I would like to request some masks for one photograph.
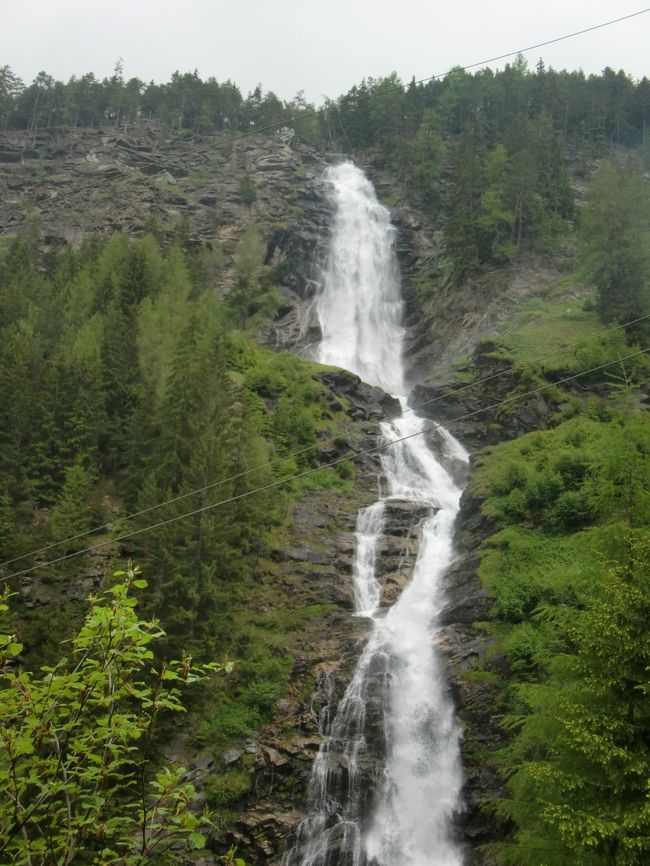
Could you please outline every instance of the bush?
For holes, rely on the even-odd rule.
[[[210,776],[206,784],[207,803],[214,808],[224,808],[232,805],[251,789],[251,778],[245,771],[232,771],[218,775]]]
[[[578,530],[592,522],[595,516],[595,511],[584,494],[577,490],[565,490],[558,497],[554,504],[551,519],[551,523],[561,530],[572,532]]]
[[[205,723],[199,732],[198,738],[199,742],[214,742],[219,745],[227,744],[238,738],[249,736],[254,729],[260,725],[261,721],[259,713],[254,709],[240,704],[226,703],[220,707],[216,716],[210,721]]]
[[[70,646],[70,655],[36,676],[22,670],[16,662],[23,648],[10,634],[0,634],[0,852],[6,864],[69,863],[74,852],[75,862],[143,866],[158,857],[161,847],[182,849],[203,848],[202,818],[187,808],[195,793],[191,785],[182,781],[183,768],[164,767],[152,774],[146,762],[158,713],[183,711],[178,687],[196,682],[220,665],[193,667],[190,659],[162,663],[151,670],[153,655],[149,645],[165,634],[156,622],[139,621],[134,610],[136,601],[130,594],[131,587],[144,588],[147,583],[136,578],[137,570],[131,568],[102,599],[94,601],[82,627]],[[0,614],[8,610],[1,598]]]
[[[257,200],[257,189],[256,185],[252,179],[247,173],[241,178],[239,186],[241,198],[244,203],[250,206]]]

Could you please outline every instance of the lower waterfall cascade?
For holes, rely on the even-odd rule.
[[[443,607],[442,579],[453,558],[453,528],[462,490],[445,466],[467,462],[468,454],[444,428],[437,429],[435,454],[424,436],[425,422],[407,408],[402,359],[403,331],[399,270],[394,249],[394,232],[387,209],[378,202],[372,184],[356,166],[345,161],[326,172],[334,213],[321,291],[316,303],[322,334],[317,359],[323,363],[342,367],[399,398],[404,414],[380,425],[383,440],[396,443],[381,452],[381,499],[358,513],[353,571],[355,615],[371,618],[371,630],[348,686],[337,706],[326,707],[319,724],[322,742],[311,771],[307,810],[293,844],[283,855],[282,866],[462,866],[462,851],[454,836],[454,816],[459,812],[462,777],[460,761],[460,731],[446,681],[444,662],[435,648],[437,619]],[[390,502],[412,504],[420,522],[414,528],[420,539],[412,577],[394,605],[387,611],[381,607],[381,590],[376,574],[378,546]],[[367,784],[369,767],[373,784]]]

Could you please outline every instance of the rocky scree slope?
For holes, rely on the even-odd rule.
[[[34,135],[23,132],[0,132],[0,236],[18,232],[28,218],[39,217],[43,243],[55,246],[62,241],[77,247],[87,238],[119,231],[136,236],[150,230],[167,239],[180,238],[185,246],[218,248],[224,255],[224,266],[215,289],[225,295],[232,285],[232,264],[239,240],[248,224],[255,223],[267,243],[266,264],[276,267],[285,261],[286,289],[303,297],[311,280],[312,254],[328,214],[320,180],[327,160],[303,144],[291,150],[273,137],[255,136],[232,142],[225,135],[202,136],[167,133],[143,122],[122,131],[112,127],[44,130]]]

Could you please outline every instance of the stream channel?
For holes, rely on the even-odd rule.
[[[403,338],[403,308],[393,229],[388,211],[378,201],[373,187],[362,171],[348,161],[327,170],[326,178],[334,213],[316,308],[323,336],[315,356],[321,363],[343,367],[398,398],[404,414],[380,425],[383,440],[396,443],[381,451],[380,499],[358,513],[353,574],[356,615],[371,619],[371,630],[344,696],[321,713],[322,743],[312,768],[307,809],[293,844],[284,854],[282,866],[461,866],[464,857],[453,831],[459,810],[462,779],[459,746],[461,728],[456,719],[440,652],[436,648],[437,620],[444,604],[441,581],[453,558],[453,528],[462,491],[447,468],[469,457],[460,444],[441,427],[437,432],[438,447],[431,449],[423,432],[428,424],[408,408],[402,361]],[[393,502],[416,504],[417,524],[411,530],[420,540],[412,578],[392,608],[383,609],[376,567],[385,514]]]

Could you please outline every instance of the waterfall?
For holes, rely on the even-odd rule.
[[[440,656],[435,649],[436,620],[442,606],[441,579],[452,559],[452,533],[462,491],[425,442],[423,420],[409,411],[381,427],[383,438],[396,443],[382,452],[382,499],[358,513],[353,573],[356,613],[372,619],[372,629],[346,692],[336,708],[324,714],[323,741],[313,766],[309,790],[309,810],[299,826],[295,845],[284,854],[283,866],[460,866],[463,858],[452,832],[454,814],[459,810],[461,779],[458,730]],[[316,304],[322,331],[319,361],[343,367],[400,398],[402,409],[407,409],[402,360],[402,304],[392,228],[387,210],[377,201],[372,185],[358,168],[347,162],[327,170],[334,215],[322,291]],[[420,543],[412,579],[392,608],[382,612],[375,566],[386,506],[393,500],[414,503],[418,514],[428,513],[419,529]],[[448,432],[440,430],[441,449],[448,459],[466,461],[467,454]]]

